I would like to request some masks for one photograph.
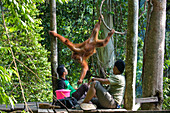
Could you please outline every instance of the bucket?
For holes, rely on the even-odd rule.
[[[61,89],[59,90],[54,91],[56,92],[57,99],[64,99],[64,97],[70,97],[70,91],[72,90]]]

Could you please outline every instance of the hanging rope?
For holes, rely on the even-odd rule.
[[[105,0],[102,0],[100,8],[100,15],[103,23],[106,28],[110,31],[113,30],[109,27],[108,27],[104,20],[102,13],[102,7]],[[121,34],[122,35],[126,34],[126,30],[125,32],[121,32],[115,31],[116,34]]]

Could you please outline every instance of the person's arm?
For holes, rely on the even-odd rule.
[[[76,90],[79,88],[74,88]]]
[[[70,85],[69,84],[69,89],[72,91],[77,90],[75,89]]]
[[[88,84],[93,81],[98,81],[103,84],[110,84],[110,81],[108,79],[98,78],[94,78],[90,79]]]

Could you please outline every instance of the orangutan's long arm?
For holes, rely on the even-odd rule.
[[[76,45],[74,44],[68,39],[64,37],[53,31],[49,31],[50,35],[51,35],[58,38],[61,42],[62,42],[70,49],[74,52],[84,52],[84,50],[83,50],[79,48],[78,49],[78,45],[74,46]],[[82,43],[83,44],[79,44],[79,46],[84,44]]]
[[[88,70],[88,64],[86,60],[84,58],[81,64],[82,70],[81,71],[81,75],[77,83],[77,84],[81,84],[84,78],[85,77]]]
[[[113,28],[112,31],[108,33],[108,36],[103,40],[97,40],[96,47],[105,47],[108,43],[112,35],[114,34],[115,30]]]
[[[94,41],[98,40],[98,36],[100,28],[101,23],[101,19],[99,17],[99,21],[95,24],[95,27],[94,27],[92,32],[89,38],[90,40],[90,42],[94,42]]]

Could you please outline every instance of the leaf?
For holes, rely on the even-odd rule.
[[[8,102],[8,96],[7,96],[3,87],[0,87],[0,99],[1,97],[0,103],[3,103],[4,102],[7,106]]]
[[[14,70],[13,69],[14,74],[18,77],[19,77],[18,73]]]
[[[64,2],[68,3],[69,0],[61,0]]]
[[[26,28],[26,23],[21,20],[20,20],[23,26],[24,25]]]
[[[9,102],[10,102],[12,108],[14,108],[14,103],[10,97],[7,98],[9,98]]]
[[[30,20],[30,21],[34,23],[34,21],[32,17],[29,17],[31,16],[27,14],[27,15]]]
[[[64,3],[60,0],[58,1],[62,4]]]
[[[25,14],[25,9],[23,5],[22,8],[22,9]]]
[[[13,1],[16,6],[18,10],[20,10],[18,4],[19,3],[15,1],[17,0],[13,0]]]
[[[15,30],[14,26],[13,28],[12,26],[9,30],[10,32],[14,32]]]

